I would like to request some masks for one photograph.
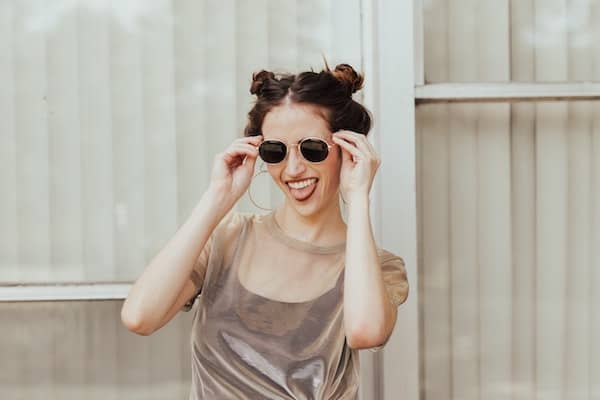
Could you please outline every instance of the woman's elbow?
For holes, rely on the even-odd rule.
[[[371,326],[366,326],[364,325],[360,328],[354,329],[351,333],[347,335],[347,342],[349,347],[353,349],[363,349],[377,346],[386,341],[387,337],[383,329],[375,329]]]
[[[153,330],[148,328],[140,314],[135,312],[129,308],[126,300],[121,310],[121,320],[125,327],[130,331],[139,335],[144,336],[148,336],[153,333]]]

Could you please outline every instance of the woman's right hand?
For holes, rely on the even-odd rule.
[[[239,138],[235,140],[222,152],[216,155],[214,159],[210,185],[215,190],[227,196],[231,200],[232,206],[244,194],[251,182],[254,172],[255,163],[258,156],[258,146],[262,140],[262,135]]]

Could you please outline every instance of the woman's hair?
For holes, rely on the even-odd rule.
[[[352,94],[363,87],[363,76],[356,72],[349,64],[338,64],[332,72],[326,62],[326,69],[318,73],[312,71],[296,74],[276,74],[272,72],[263,70],[252,75],[253,80],[250,89],[250,93],[256,95],[257,99],[253,107],[248,114],[248,122],[244,131],[244,136],[256,136],[262,134],[262,124],[267,113],[273,108],[283,104],[287,96],[294,103],[318,106],[325,110],[324,118],[328,122],[331,133],[344,129],[367,135],[371,127],[371,116],[369,111],[363,106],[352,99]]]

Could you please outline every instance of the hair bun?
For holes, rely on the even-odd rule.
[[[336,78],[350,90],[350,94],[354,93],[362,88],[364,79],[362,75],[358,74],[349,64],[338,64],[335,69],[332,73],[334,76]]]
[[[252,75],[253,81],[250,88],[250,93],[254,95],[260,96],[264,87],[266,81],[271,79],[275,79],[274,73],[266,70],[262,70]]]

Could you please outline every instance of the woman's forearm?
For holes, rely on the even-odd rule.
[[[153,331],[160,323],[176,300],[184,285],[189,278],[195,262],[207,241],[215,228],[233,205],[222,191],[211,187],[203,195],[189,217],[174,235],[145,268],[143,272],[133,285],[122,307],[121,318],[128,325],[140,331]]]
[[[387,336],[395,318],[393,307],[386,290],[376,246],[373,235],[369,213],[369,202],[368,195],[355,197],[349,204],[348,213],[344,297],[344,322],[346,335],[350,346],[354,348],[372,347],[380,344]]]

